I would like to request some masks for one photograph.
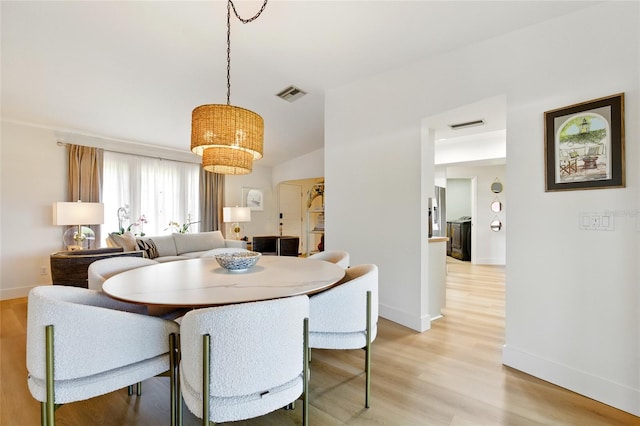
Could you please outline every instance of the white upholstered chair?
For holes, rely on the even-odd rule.
[[[310,297],[309,342],[310,348],[331,349],[365,349],[365,373],[366,377],[365,402],[365,407],[370,407],[371,351],[371,345],[377,334],[378,304],[378,269],[376,265],[370,264],[363,264],[346,269],[345,277],[335,287]]]
[[[28,298],[26,363],[28,372],[28,387],[33,397],[42,403],[42,423],[51,426],[55,421],[54,409],[59,405],[88,399],[120,389],[149,378],[168,372],[172,380],[170,400],[172,411],[172,424],[175,417],[175,394],[177,378],[172,364],[176,361],[176,337],[180,328],[175,322],[145,315],[145,307],[117,301],[102,293],[83,288],[64,286],[41,286],[31,289]]]
[[[138,257],[119,257],[115,258],[109,258],[96,261],[90,264],[88,270],[88,288],[97,291],[102,291],[102,286],[106,280],[118,274],[129,270],[151,265],[158,264],[156,260]],[[179,308],[148,305],[146,308],[146,314],[174,320],[185,314],[185,308]]]
[[[307,331],[309,303],[308,296],[303,296],[192,310],[182,318],[180,339],[181,359],[179,367],[181,396],[189,410],[195,415],[203,419],[203,424],[241,420],[260,416],[289,405],[299,399],[303,401],[302,415],[303,425],[307,425],[308,397],[308,358]]]
[[[156,264],[159,263],[152,259],[137,257],[117,257],[113,258],[108,258],[96,261],[90,264],[88,268],[88,288],[93,290],[102,291],[102,286],[105,280],[119,273],[144,266]]]
[[[307,258],[311,259],[320,260],[324,260],[336,264],[344,269],[349,268],[350,264],[350,256],[348,252],[339,250],[328,250],[312,254]]]

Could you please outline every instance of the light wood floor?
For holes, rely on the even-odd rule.
[[[378,337],[373,345],[372,366],[372,407],[363,409],[364,383],[362,351],[314,351],[311,369],[310,424],[315,426],[348,425],[432,426],[557,425],[640,425],[638,418],[501,365],[501,350],[504,340],[504,267],[480,266],[448,259],[447,306],[444,317],[433,322],[431,331],[419,333],[380,318]],[[26,298],[1,302],[1,389],[0,424],[4,426],[38,425],[39,421],[39,404],[30,396],[26,383],[25,350]],[[144,382],[142,397],[129,397],[124,390],[90,400],[63,406],[56,413],[58,425],[169,425],[169,399],[168,378],[154,378]],[[295,411],[278,411],[237,425],[300,425],[299,403]],[[185,425],[196,425],[200,421],[185,410]]]

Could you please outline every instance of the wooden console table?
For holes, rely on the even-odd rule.
[[[52,281],[54,285],[64,285],[88,288],[88,268],[90,264],[97,260],[113,257],[125,256],[134,257],[143,257],[143,251],[123,251],[123,248],[102,248],[102,249],[62,251],[50,254],[50,262]]]

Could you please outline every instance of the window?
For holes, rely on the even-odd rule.
[[[168,234],[175,230],[170,227],[170,222],[177,222],[180,226],[187,222],[197,222],[199,213],[199,165],[193,164],[105,151],[103,173],[103,202],[105,206],[105,222],[102,229],[102,235],[106,237],[110,232],[117,232],[119,228],[118,210],[121,206],[127,208],[128,217],[123,220],[122,225],[125,230],[132,224],[131,230],[134,234],[157,235]],[[190,232],[198,232],[198,224],[196,223],[189,227]],[[144,214],[147,222],[135,225]]]

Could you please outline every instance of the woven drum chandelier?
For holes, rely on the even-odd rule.
[[[253,161],[263,157],[264,122],[261,116],[247,109],[230,105],[230,31],[231,9],[236,17],[243,23],[247,23],[257,19],[264,10],[269,0],[265,0],[259,12],[251,18],[245,20],[239,16],[232,1],[228,0],[227,5],[227,104],[209,104],[196,107],[192,113],[191,151],[202,156],[202,165],[205,170],[216,173],[238,175],[251,173]]]

